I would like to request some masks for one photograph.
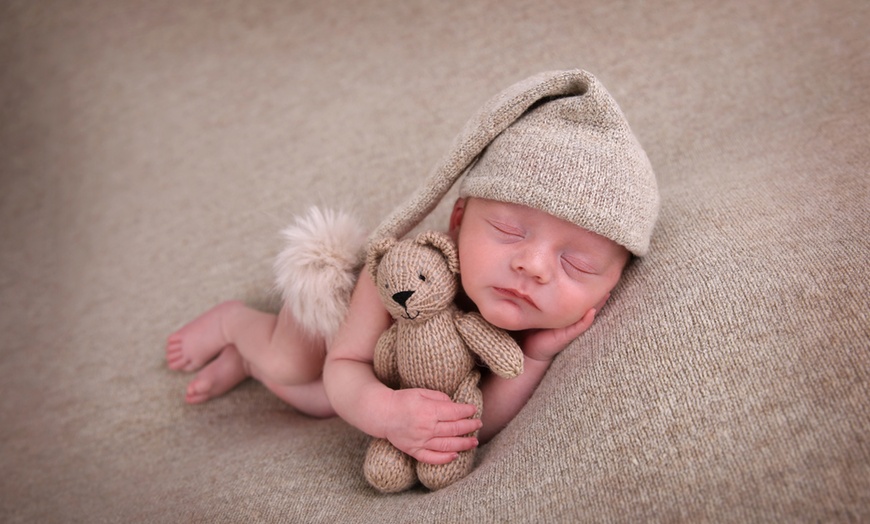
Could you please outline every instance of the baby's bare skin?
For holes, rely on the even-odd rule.
[[[490,374],[481,383],[485,406],[483,421],[471,418],[477,409],[472,405],[456,404],[436,392],[420,389],[393,391],[378,381],[372,369],[374,348],[379,335],[390,326],[390,319],[366,270],[361,273],[346,320],[330,348],[328,361],[325,341],[305,334],[286,307],[276,315],[253,310],[240,302],[225,302],[204,313],[168,337],[165,357],[170,369],[199,373],[188,383],[185,400],[194,405],[223,394],[248,377],[253,377],[286,402],[302,412],[319,418],[337,414],[371,436],[387,438],[397,447],[420,461],[435,464],[453,461],[459,452],[478,446],[478,439],[466,435],[481,428],[479,442],[486,442],[516,415],[544,376],[554,356],[588,328],[618,281],[628,257],[627,251],[600,245],[600,239],[575,246],[575,242],[589,237],[554,218],[531,211],[512,212],[514,205],[493,202],[468,205],[461,198],[455,205],[449,229],[459,242],[461,263],[471,275],[477,266],[486,278],[465,279],[471,299],[480,295],[480,308],[484,318],[498,327],[523,330],[515,333],[524,353],[524,374],[509,381]],[[586,249],[608,256],[594,259],[586,271],[578,273],[573,256],[580,257]],[[487,240],[486,234],[495,234],[497,243],[507,237],[498,257],[491,256],[492,249],[475,249]],[[523,294],[489,293],[492,286],[519,289]],[[495,232],[489,217],[493,210],[507,210],[497,216]],[[487,278],[497,275],[508,283],[487,284]]]
[[[223,394],[248,377],[253,377],[266,385],[281,398],[304,399],[311,397],[312,403],[298,406],[304,412],[322,413],[325,394],[311,394],[311,386],[301,390],[293,386],[309,385],[319,380],[325,356],[325,343],[303,333],[288,312],[276,315],[253,310],[237,300],[218,304],[169,336],[166,347],[166,359],[170,369],[198,373],[188,385],[185,398],[188,403],[197,404]]]

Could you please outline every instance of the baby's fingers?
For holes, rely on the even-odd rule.
[[[445,421],[439,422],[435,428],[434,436],[438,438],[461,437],[476,431],[482,427],[482,423],[479,419],[467,418],[453,421]],[[462,450],[464,449],[451,448],[450,449]]]
[[[429,443],[427,449],[420,449],[415,453],[415,457],[418,461],[431,464],[445,464],[453,461],[459,456],[459,452],[466,451],[477,447],[479,443],[477,439],[472,437],[453,437],[451,438],[442,438],[432,439]]]
[[[459,457],[458,453],[450,452],[452,453],[436,452],[423,449],[414,454],[414,458],[419,462],[437,465],[450,463]]]
[[[437,406],[436,411],[437,420],[440,422],[446,422],[457,421],[474,416],[477,412],[476,406],[469,404],[463,404],[453,403],[450,399],[442,402]]]

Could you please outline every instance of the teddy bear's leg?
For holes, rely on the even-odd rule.
[[[417,475],[422,483],[431,490],[441,489],[466,476],[470,473],[474,466],[475,448],[461,453],[457,459],[447,464],[437,465],[422,463],[417,463]],[[452,397],[453,402],[476,405],[478,410],[474,418],[480,418],[483,405],[482,394],[478,386],[480,379],[480,374],[477,370],[473,370],[464,379]],[[470,435],[477,435],[476,431]]]
[[[402,452],[385,439],[374,439],[370,444],[365,457],[364,470],[365,477],[372,486],[384,493],[397,493],[411,488],[417,481],[414,459],[408,455]]]

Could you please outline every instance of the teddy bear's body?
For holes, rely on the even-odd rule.
[[[487,323],[478,313],[462,313],[453,302],[457,290],[458,256],[452,240],[442,233],[424,232],[416,238],[398,242],[390,238],[374,246],[369,254],[369,266],[385,306],[396,321],[379,339],[374,356],[375,374],[386,384],[395,388],[423,388],[445,392],[455,402],[477,405],[479,417],[483,407],[481,392],[478,387],[480,374],[476,367],[475,354],[497,374],[506,378],[515,377],[522,372],[522,352],[514,340],[505,332]],[[452,483],[468,474],[473,466],[474,450],[461,453],[459,458],[448,464],[438,465],[418,463],[383,439],[375,439],[367,452],[365,467],[366,478],[375,487],[384,492],[396,492],[410,488],[419,480],[430,489],[439,489]]]
[[[454,306],[431,317],[424,323],[400,318],[390,329],[395,331],[395,344],[391,351],[395,352],[395,363],[400,388],[416,388],[437,389],[449,394],[453,394],[474,366],[474,360],[454,324],[457,310]],[[437,354],[431,351],[432,346],[438,348]]]

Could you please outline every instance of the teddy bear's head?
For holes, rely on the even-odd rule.
[[[382,301],[392,316],[398,320],[423,321],[452,304],[458,287],[459,260],[455,244],[447,234],[434,231],[426,231],[414,238],[400,241],[390,238],[380,240],[371,246],[368,253],[368,267],[379,291]]]

